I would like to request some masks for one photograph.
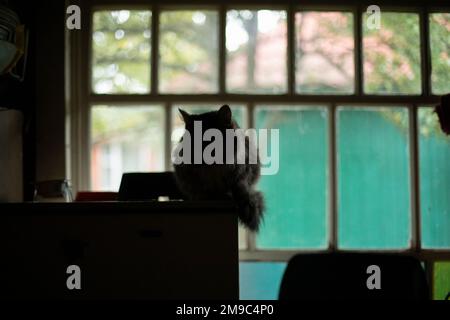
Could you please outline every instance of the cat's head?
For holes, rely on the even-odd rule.
[[[184,121],[186,130],[193,134],[194,128],[194,121],[202,121],[202,130],[205,131],[212,128],[217,129],[224,131],[227,129],[236,129],[237,125],[232,116],[232,111],[228,105],[223,105],[219,110],[200,114],[191,114],[181,109],[178,109]]]

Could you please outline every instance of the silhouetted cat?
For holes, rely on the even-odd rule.
[[[226,147],[225,138],[227,129],[238,129],[239,127],[232,117],[232,113],[228,105],[224,105],[219,110],[196,115],[191,115],[183,110],[179,110],[185,123],[185,134],[179,143],[190,147],[190,163],[174,163],[176,179],[180,189],[187,199],[194,200],[221,200],[230,199],[234,200],[237,206],[240,221],[249,229],[253,231],[258,231],[261,222],[264,209],[264,201],[262,193],[253,189],[260,175],[260,163],[257,148],[246,136],[240,141],[245,141],[245,148],[237,149],[238,138],[234,138],[234,147],[232,155],[226,153]],[[202,126],[202,134],[209,129],[218,129],[223,137],[223,146],[218,154],[212,154],[222,159],[221,163],[206,164],[203,160],[201,164],[195,164],[194,135],[194,123],[200,121]],[[212,142],[201,142],[201,149],[197,149],[197,158],[202,151]],[[238,152],[245,152],[245,163],[237,162]],[[173,156],[179,160],[185,150],[183,149],[178,155]],[[231,165],[226,161],[227,156],[234,160]],[[186,134],[190,134],[190,142],[187,142]],[[253,163],[248,159],[254,159]]]

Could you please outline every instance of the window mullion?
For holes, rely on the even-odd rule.
[[[418,126],[417,115],[418,109],[416,105],[409,105],[409,139],[410,165],[411,205],[411,248],[416,251],[420,251],[421,246],[420,207],[419,163],[418,148]]]
[[[337,162],[336,133],[336,104],[329,105],[328,128],[328,145],[329,147],[328,154],[329,188],[328,187],[329,193],[328,197],[329,205],[328,213],[329,219],[329,224],[328,228],[329,232],[329,249],[333,251],[338,248],[338,233],[337,200]]]
[[[420,28],[421,54],[421,72],[422,82],[421,80],[422,88],[422,96],[430,96],[431,92],[431,62],[429,34],[429,16],[428,12],[426,8],[421,10],[419,17]]]
[[[355,58],[354,65],[354,70],[355,78],[354,76],[355,92],[355,96],[363,96],[363,63],[362,50],[363,46],[362,43],[363,39],[362,30],[362,11],[359,6],[353,10],[354,18],[354,27],[353,25],[354,31],[354,60]]]
[[[159,7],[155,5],[152,10],[151,39],[151,94],[158,94],[158,85],[159,81],[158,77],[159,57],[159,16],[160,11]]]
[[[80,153],[81,157],[78,158],[79,163],[77,165],[78,175],[78,190],[90,190],[91,184],[91,170],[90,165],[82,165],[91,163],[91,156],[90,152],[91,144],[91,128],[90,130],[92,102],[89,98],[92,91],[92,55],[93,51],[91,37],[93,30],[93,19],[94,11],[91,7],[88,13],[83,16],[88,17],[84,22],[87,26],[88,36],[82,37],[81,42],[83,52],[81,60],[81,70],[88,70],[84,74],[87,78],[84,86],[81,86],[81,103],[80,108],[81,112],[80,123],[80,130],[81,148]]]
[[[296,80],[295,77],[296,68],[295,53],[296,48],[295,47],[295,11],[292,5],[287,8],[287,37],[288,35],[287,44],[287,81],[288,81],[287,85],[288,95],[294,95],[295,93]]]
[[[218,32],[219,40],[219,59],[218,63],[219,67],[219,93],[223,95],[226,91],[226,6],[219,6],[219,28]]]

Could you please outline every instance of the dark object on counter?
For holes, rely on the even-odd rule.
[[[442,131],[448,135],[450,135],[450,94],[448,94],[441,97],[441,104],[435,107],[435,112],[437,113]]]
[[[124,173],[121,181],[118,198],[119,201],[139,201],[158,200],[159,197],[167,197],[172,200],[176,200],[183,199],[183,197],[177,186],[173,172],[147,172],[145,173]]]
[[[57,180],[52,180],[36,182],[35,189],[34,202],[72,202],[73,199],[69,182],[65,179],[61,179]]]

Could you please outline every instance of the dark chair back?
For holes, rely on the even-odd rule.
[[[429,299],[429,290],[425,273],[420,261],[412,257],[396,255],[348,253],[332,253],[330,254],[310,254],[304,255],[300,254],[293,257],[289,262],[283,277],[279,294],[279,300],[345,299]],[[378,271],[370,270],[370,265],[379,267],[379,289],[373,287],[376,282],[375,275]]]
[[[140,201],[157,200],[159,196],[168,197],[170,199],[183,199],[182,195],[177,186],[173,172],[162,172],[156,173],[152,172],[150,173],[127,173],[123,174],[119,191],[118,200],[121,201]]]

